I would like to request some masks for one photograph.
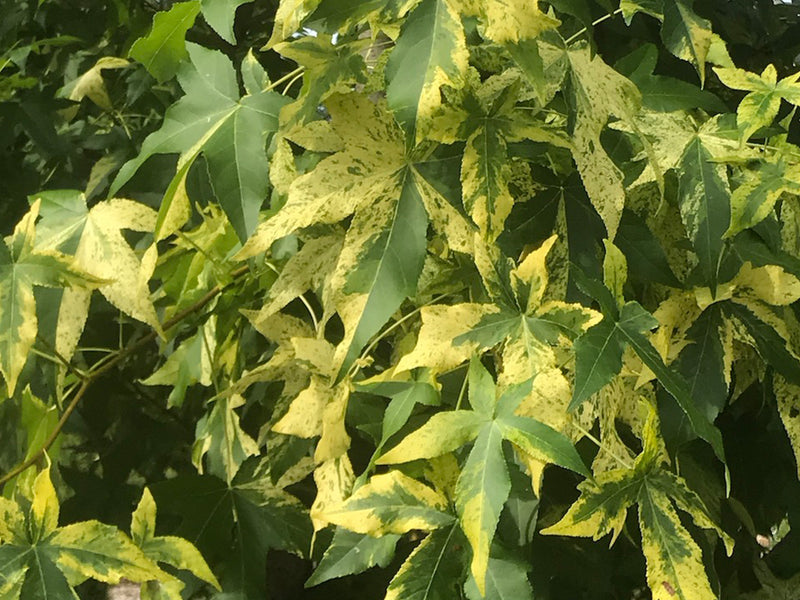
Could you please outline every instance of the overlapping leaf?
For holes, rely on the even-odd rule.
[[[82,268],[81,261],[52,249],[35,249],[35,223],[39,213],[40,201],[36,201],[29,212],[18,225],[8,242],[0,242],[0,369],[9,395],[13,395],[18,378],[36,338],[38,326],[33,286],[62,287],[72,286],[88,296],[91,289],[105,283],[104,279],[88,272]],[[81,330],[86,314],[79,316]]]
[[[540,460],[557,464],[581,473],[587,473],[585,467],[569,441],[556,431],[530,418],[515,416],[513,413],[529,389],[529,384],[512,387],[500,397],[496,396],[494,380],[477,360],[472,360],[469,373],[471,411],[459,410],[438,413],[419,429],[405,437],[400,443],[378,460],[383,465],[439,456],[474,440],[473,446],[459,477],[455,492],[455,502],[462,528],[473,550],[471,570],[478,588],[483,594],[485,588],[490,549],[502,508],[510,491],[509,477],[502,446],[503,440],[508,440],[524,453]]]
[[[734,543],[713,521],[701,499],[690,490],[683,479],[662,468],[664,452],[653,409],[644,430],[644,449],[632,468],[622,468],[599,474],[597,480],[580,483],[581,496],[558,523],[542,531],[546,534],[592,537],[596,541],[611,532],[612,544],[623,528],[628,508],[637,503],[639,510],[639,523],[642,536],[642,550],[647,560],[647,581],[654,599],[710,600],[716,597],[706,576],[700,549],[680,521],[675,506],[688,513],[699,527],[715,531],[724,542],[730,555]]]
[[[181,66],[177,78],[186,95],[168,109],[161,128],[146,138],[139,155],[124,165],[111,186],[112,194],[121,188],[140,169],[147,159],[156,154],[173,153],[180,155],[179,168],[202,152],[207,162],[216,195],[220,204],[242,240],[246,239],[256,228],[260,208],[267,195],[268,179],[267,141],[278,127],[278,113],[289,100],[274,91],[266,90],[240,97],[236,74],[228,58],[219,52],[190,44],[187,49],[192,63]]]

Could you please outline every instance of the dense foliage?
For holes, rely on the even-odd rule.
[[[800,585],[800,164],[795,112],[800,103],[800,8],[787,2],[733,0],[404,0],[113,0],[0,0],[0,136],[3,239],[0,250],[0,599],[93,599],[124,579],[141,585],[142,599],[383,598],[389,600],[639,598],[692,600],[793,598]]]

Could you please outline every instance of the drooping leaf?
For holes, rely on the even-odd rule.
[[[464,554],[463,547],[465,541],[458,524],[432,531],[416,548],[394,576],[387,589],[385,600],[448,600],[456,597],[464,575]]]
[[[692,8],[693,0],[663,0],[663,22],[661,30],[661,37],[667,49],[675,56],[692,63],[699,75],[702,84],[705,80],[705,65],[712,42],[712,36],[711,25],[709,21],[698,16]]]
[[[174,3],[169,10],[157,12],[154,16],[152,28],[148,35],[135,41],[128,55],[143,64],[150,74],[160,82],[170,79],[175,75],[181,62],[187,57],[185,39],[186,33],[192,26],[201,9],[201,2],[197,0]]]
[[[480,432],[459,477],[455,500],[462,528],[472,548],[471,571],[479,591],[483,594],[486,588],[486,576],[491,545],[503,505],[508,497],[511,487],[506,464],[502,449],[503,434],[500,428],[493,425],[486,425]]]
[[[41,202],[37,201],[16,228],[8,243],[0,241],[0,368],[9,396],[13,394],[20,374],[36,338],[38,326],[33,286],[61,287],[74,286],[80,289],[80,293],[91,294],[90,289],[104,282],[103,278],[82,269],[82,262],[53,249],[35,249],[35,224]]]

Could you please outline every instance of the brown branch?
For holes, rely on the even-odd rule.
[[[40,448],[28,458],[5,474],[0,477],[0,487],[38,462],[55,441],[68,420],[92,383],[118,364],[125,358],[156,339],[158,335],[157,331],[152,331],[143,337],[129,344],[99,367],[91,369],[82,379],[81,385],[65,409],[55,427]],[[201,310],[236,280],[250,271],[248,266],[243,266],[230,273],[233,281],[224,285],[217,285],[191,306],[173,316],[162,324],[162,330],[167,331],[187,318]]]

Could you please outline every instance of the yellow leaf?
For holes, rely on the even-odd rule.
[[[50,467],[48,466],[38,474],[33,483],[33,498],[30,516],[30,524],[33,539],[37,541],[45,538],[58,528],[59,504],[55,489],[50,479]]]
[[[315,531],[324,528],[328,523],[324,516],[326,511],[332,506],[336,506],[345,500],[350,494],[355,478],[348,455],[344,454],[336,458],[326,460],[315,469],[313,477],[317,490],[317,494],[310,510],[310,515]]]
[[[775,372],[773,376],[773,386],[780,416],[794,452],[798,476],[800,478],[800,387],[788,381],[784,378],[779,373]]]
[[[428,367],[435,373],[445,372],[459,365],[468,359],[474,350],[474,344],[467,343],[454,345],[452,340],[467,332],[487,314],[497,312],[496,307],[478,304],[464,303],[450,306],[436,305],[424,307],[421,312],[422,325],[416,345],[412,352],[402,357],[396,368],[398,372],[422,366]]]

